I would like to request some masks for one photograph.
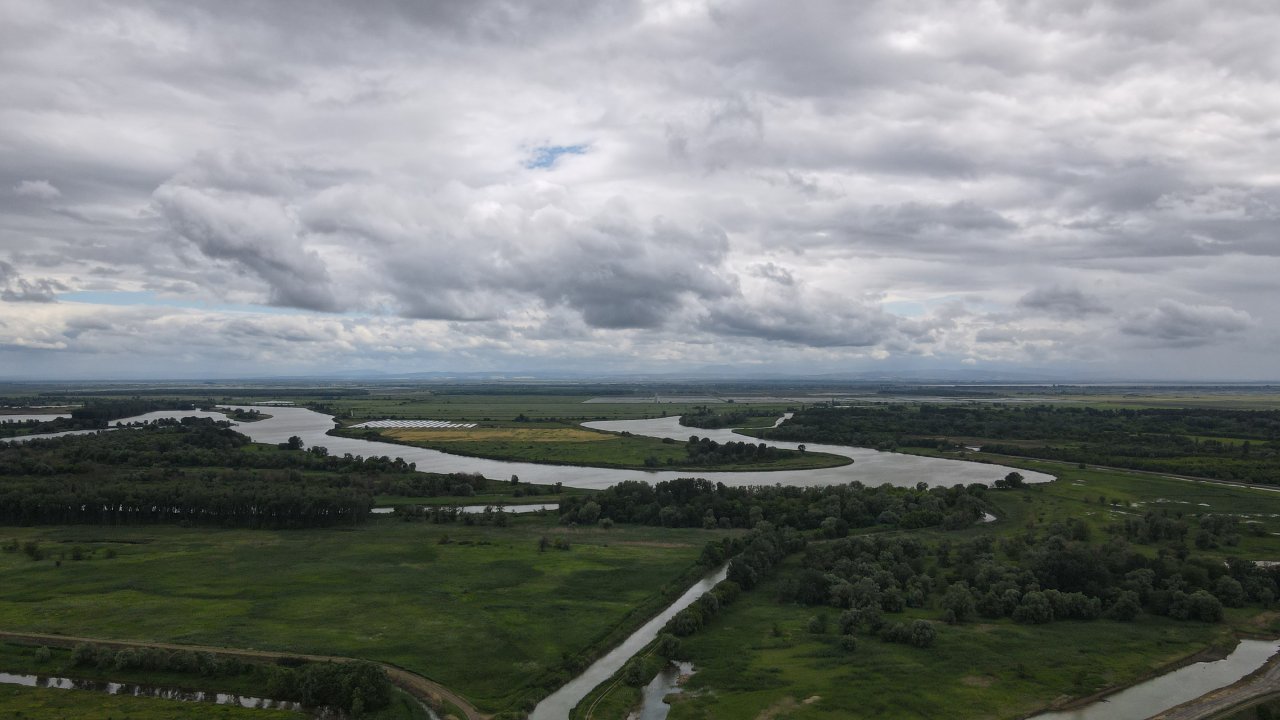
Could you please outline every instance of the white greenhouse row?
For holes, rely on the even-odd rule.
[[[395,420],[389,419],[385,420],[370,421],[352,426],[356,428],[402,428],[425,429],[441,429],[472,428],[476,427],[476,423],[454,423],[436,420]]]

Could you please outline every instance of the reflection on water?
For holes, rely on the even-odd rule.
[[[1030,720],[1140,720],[1194,699],[1209,692],[1232,684],[1259,668],[1280,649],[1280,641],[1243,640],[1229,656],[1220,660],[1192,664],[1172,671],[1121,691],[1076,710],[1046,713],[1035,716]]]
[[[643,689],[640,709],[629,716],[627,720],[666,720],[671,708],[664,699],[667,695],[680,692],[681,678],[691,675],[694,671],[692,663],[684,662],[677,663],[673,662],[665,666]]]
[[[0,684],[7,684],[31,687],[102,692],[108,694],[227,705],[235,705],[246,708],[275,709],[302,711],[303,707],[300,703],[222,693],[195,691],[146,685],[130,684],[0,672]]]

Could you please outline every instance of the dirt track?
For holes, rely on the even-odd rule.
[[[329,656],[166,643],[130,641],[32,633],[24,633],[0,631],[0,641],[68,648],[85,642],[117,648],[134,647],[160,648],[170,650],[187,650],[245,659],[299,659],[313,661],[348,662],[353,658]],[[390,680],[399,687],[424,702],[443,699],[463,711],[467,720],[487,720],[488,716],[482,713],[464,698],[438,683],[399,667],[385,663],[377,663],[385,670]]]

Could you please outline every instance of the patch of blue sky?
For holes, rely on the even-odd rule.
[[[584,155],[590,146],[583,144],[558,146],[540,146],[533,149],[529,158],[525,163],[525,167],[531,169],[550,169],[562,155]]]
[[[896,315],[904,317],[920,317],[926,314],[926,308],[922,303],[911,301],[889,301],[881,304],[882,308]]]
[[[882,303],[881,307],[885,310],[901,317],[916,318],[925,316],[934,310],[949,303],[962,303],[969,311],[996,312],[1007,309],[997,303],[975,296],[959,294],[953,294],[918,300],[895,300]]]

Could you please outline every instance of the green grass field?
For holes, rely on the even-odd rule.
[[[938,625],[939,636],[935,648],[919,649],[860,635],[854,652],[841,650],[836,633],[813,635],[806,630],[808,618],[823,610],[778,604],[773,598],[777,588],[770,583],[746,595],[708,629],[685,640],[684,647],[698,669],[671,713],[670,720],[784,717],[794,720],[899,717],[976,719],[1017,717],[1043,707],[1056,699],[1086,695],[1111,685],[1128,683],[1156,668],[1194,653],[1214,641],[1229,642],[1229,627],[1149,617],[1131,624],[1108,621],[1054,623],[1038,626],[1019,625],[1007,620],[955,626]],[[937,611],[911,611],[901,616],[936,619]]]
[[[50,548],[74,545],[116,549],[118,557],[107,560],[103,551],[82,562],[34,562],[19,553],[0,553],[0,629],[107,638],[162,641],[360,657],[396,663],[447,685],[491,711],[507,708],[531,693],[528,684],[543,679],[569,657],[636,625],[682,588],[704,542],[717,534],[704,531],[617,527],[610,530],[557,527],[555,518],[521,517],[506,528],[408,523],[385,519],[355,530],[283,531],[190,530],[172,527],[112,527],[0,528],[0,538],[33,539]],[[539,537],[568,538],[572,550],[538,552]]]

